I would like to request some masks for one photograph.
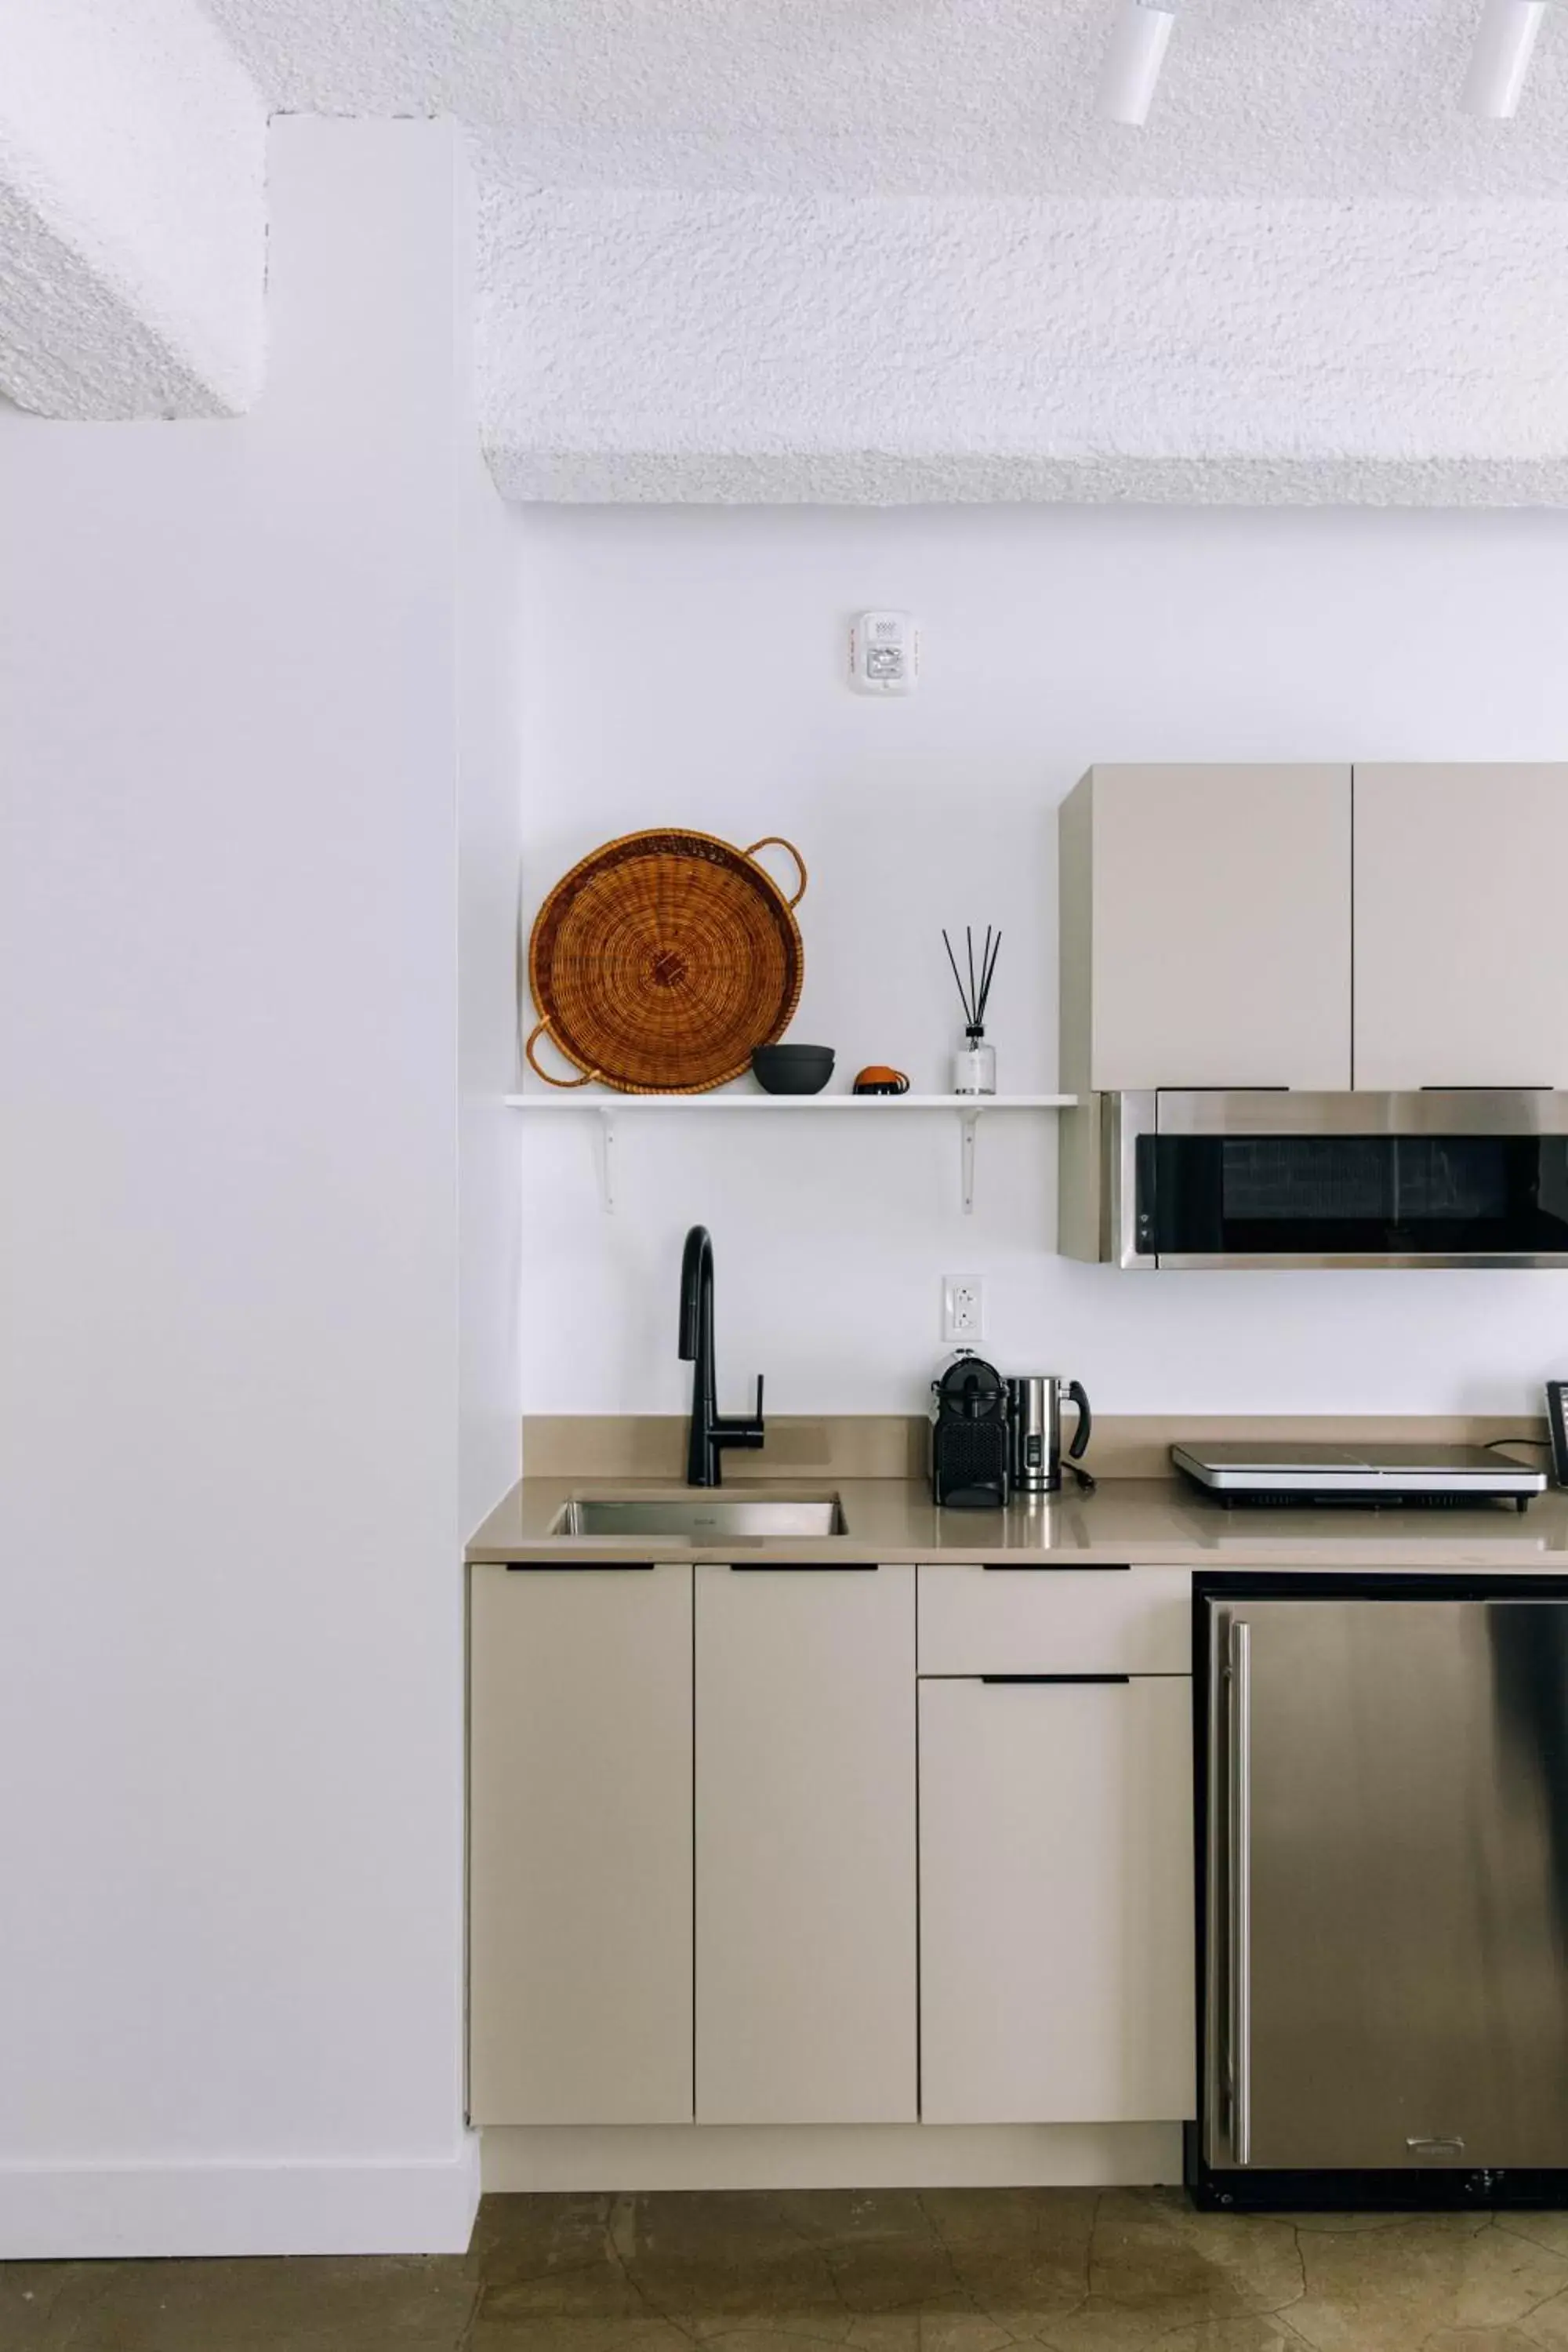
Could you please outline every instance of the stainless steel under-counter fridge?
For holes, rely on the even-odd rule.
[[[1201,2116],[1189,2160],[1189,2181],[1200,2203],[1262,2207],[1342,2203],[1568,2203],[1568,1585],[1560,1580],[1402,1578],[1385,1574],[1201,1585],[1197,1633],[1208,1654],[1200,1760],[1204,1867],[1200,1910],[1205,1982]]]

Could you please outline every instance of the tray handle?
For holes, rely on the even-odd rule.
[[[524,1045],[524,1055],[529,1066],[546,1085],[564,1090],[584,1087],[593,1083],[599,1074],[591,1071],[568,1080],[552,1076],[541,1065],[534,1053],[535,1042],[542,1035],[552,1034],[548,1018],[542,1018],[531,1033]]]
[[[792,909],[798,906],[805,896],[808,886],[808,872],[801,854],[794,845],[783,836],[764,836],[746,848],[743,853],[749,858],[754,858],[757,851],[764,846],[775,845],[784,849],[794,860],[798,870],[799,883],[794,897],[788,898],[785,903]]]

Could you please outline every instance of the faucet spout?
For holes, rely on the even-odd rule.
[[[763,1443],[763,1380],[759,1374],[755,1413],[749,1418],[725,1419],[717,1411],[717,1380],[714,1339],[714,1279],[711,1239],[706,1227],[691,1227],[686,1237],[682,1258],[679,1350],[680,1360],[694,1363],[692,1403],[689,1434],[687,1484],[702,1488],[721,1484],[721,1453],[726,1445],[759,1449]]]
[[[686,1236],[682,1258],[679,1353],[681,1360],[699,1361],[703,1349],[703,1316],[707,1320],[707,1355],[711,1359],[713,1257],[710,1236],[706,1227],[693,1226]]]

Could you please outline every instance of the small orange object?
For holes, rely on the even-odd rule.
[[[907,1076],[889,1066],[872,1065],[862,1069],[854,1080],[853,1092],[858,1095],[902,1095],[910,1090],[910,1081]]]

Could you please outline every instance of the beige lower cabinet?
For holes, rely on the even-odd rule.
[[[1194,2114],[1194,1880],[1191,1679],[1168,1674],[1100,1680],[923,1680],[920,1685],[921,2116],[934,2124],[1154,2122],[1184,2119]]]
[[[736,1570],[705,1565],[696,1569],[696,2114],[700,2124],[863,2124],[914,2121],[918,2116],[917,2040],[915,1570]]]
[[[1101,1575],[922,1570],[918,1683],[916,1570],[658,1566],[470,1570],[469,2112],[476,2125],[815,2125],[1162,2122],[1190,2116],[1194,2105],[1191,1685],[1174,1621],[1185,1579],[1174,1570]]]
[[[525,1570],[478,1566],[470,1571],[469,2113],[479,2125],[605,2125],[689,2122],[692,2112],[692,1568]]]

